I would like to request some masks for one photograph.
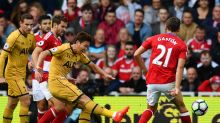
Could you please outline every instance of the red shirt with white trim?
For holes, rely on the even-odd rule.
[[[202,41],[199,41],[195,39],[191,39],[191,41],[190,39],[188,45],[192,50],[194,52],[201,53],[202,50],[210,50],[212,43],[212,41],[210,39]]]
[[[122,57],[118,59],[114,64],[112,68],[114,70],[118,71],[118,75],[120,82],[124,83],[125,82],[130,80],[131,76],[131,72],[133,67],[137,66],[137,64],[134,59],[130,59],[129,61],[125,59],[127,58],[124,57]]]
[[[60,38],[56,38],[52,32],[49,32],[42,37],[39,36],[41,35],[36,34],[35,37],[37,44],[36,42],[36,46],[41,48],[44,50],[42,51],[48,50],[54,47],[56,47],[62,45],[62,42]],[[44,61],[43,65],[43,69],[44,73],[42,78],[42,82],[45,81],[49,80],[48,79],[48,76],[49,68],[52,57],[53,56],[47,56]]]
[[[152,53],[150,59],[149,69],[147,74],[146,76],[147,82],[145,83],[150,84],[165,84],[173,82],[175,82],[175,78],[178,61],[179,57],[180,58],[186,59],[187,49],[187,47],[184,41],[183,41],[178,37],[173,34],[169,33],[170,34],[162,34],[153,36],[145,40],[142,44],[142,46],[146,49],[152,49]]]

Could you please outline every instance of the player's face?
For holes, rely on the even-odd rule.
[[[61,22],[58,26],[58,35],[60,36],[64,35],[65,32],[67,27],[67,23],[62,21]]]
[[[51,20],[49,19],[45,20],[42,20],[41,25],[40,23],[40,28],[41,30],[44,34],[50,31],[51,29]]]
[[[195,36],[198,41],[203,41],[205,37],[205,31],[204,30],[196,29],[196,33]]]
[[[184,13],[183,16],[183,23],[187,25],[190,25],[192,22],[192,17],[191,13]]]
[[[80,42],[76,42],[78,43],[78,51],[79,53],[86,52],[87,51],[90,44],[88,41],[85,41],[81,43]]]
[[[133,58],[134,50],[134,46],[132,45],[126,45],[125,48],[125,53],[128,59],[129,58]]]
[[[22,21],[20,21],[20,27],[24,32],[25,33],[27,34],[30,33],[33,27],[33,19],[24,19],[22,23]]]
[[[140,12],[136,12],[135,15],[135,23],[139,24],[143,23],[144,15]]]

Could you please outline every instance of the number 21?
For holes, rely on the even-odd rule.
[[[160,66],[163,64],[164,67],[167,67],[171,54],[172,50],[172,48],[168,48],[168,49],[164,63],[161,61],[160,61],[163,56],[165,55],[166,51],[166,47],[163,45],[158,45],[157,48],[158,49],[162,50],[161,51],[161,52],[157,57],[153,59],[152,63]]]

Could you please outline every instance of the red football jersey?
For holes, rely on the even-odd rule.
[[[194,52],[200,53],[202,50],[210,50],[212,43],[212,41],[211,40],[207,40],[201,41],[200,42],[195,39],[191,39],[191,41],[190,39],[188,45],[193,51]]]
[[[125,57],[122,57],[118,59],[115,63],[112,68],[113,70],[117,70],[118,71],[118,75],[120,82],[124,83],[125,82],[130,80],[131,76],[132,68],[138,65],[137,64],[133,59],[128,62],[126,61]]]
[[[53,34],[52,32],[49,32],[46,34],[41,38],[40,39],[40,35],[36,34],[35,36],[35,40],[36,39],[40,41],[37,41],[36,46],[41,48],[44,50],[42,51],[48,50],[54,47],[56,47],[62,45],[62,42],[60,38],[56,38]],[[47,81],[48,77],[49,68],[51,59],[52,59],[52,56],[47,56],[45,59],[45,60],[43,64],[43,69],[44,73],[43,75],[42,82],[45,81]]]
[[[167,34],[162,34],[154,36],[151,37],[145,40],[142,45],[145,49],[152,49],[152,53],[150,59],[149,69],[147,75],[146,74],[147,82],[145,83],[150,84],[164,84],[172,82],[175,82],[176,69],[177,67],[179,57],[180,58],[186,59],[187,49],[187,47],[184,41],[183,41],[178,37],[173,34],[169,33]]]

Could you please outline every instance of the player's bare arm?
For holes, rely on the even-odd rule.
[[[142,46],[141,46],[135,51],[134,56],[134,58],[138,64],[141,68],[144,74],[148,73],[147,72],[147,69],[144,63],[144,62],[141,57],[141,53],[142,54],[147,50]]]
[[[41,52],[38,59],[37,60],[36,68],[35,75],[35,79],[39,81],[43,80],[42,79],[43,70],[42,69],[40,66],[42,65],[44,60],[45,60],[46,56],[51,55],[50,51],[48,50],[44,50],[46,51]]]
[[[115,78],[108,74],[100,68],[95,64],[92,62],[91,61],[88,65],[91,69],[102,76],[106,79],[114,80]]]
[[[32,55],[32,60],[34,68],[36,68],[37,61],[40,54],[43,50],[42,48],[38,47],[36,47],[33,52]]]
[[[180,93],[180,86],[182,79],[185,62],[185,59],[179,58],[177,67],[176,76],[175,90],[171,91],[171,95],[175,96],[176,95]]]

